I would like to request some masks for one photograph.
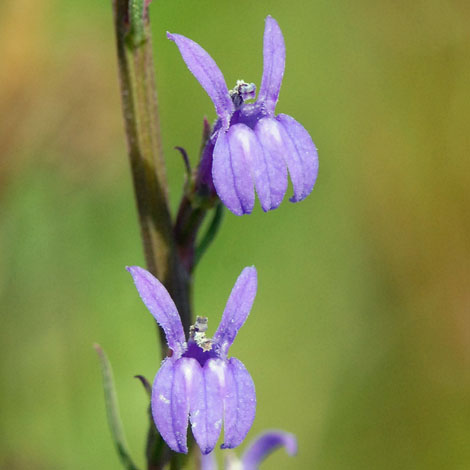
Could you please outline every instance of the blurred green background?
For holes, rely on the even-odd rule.
[[[310,132],[320,152],[320,172],[315,190],[306,201],[295,205],[285,201],[278,210],[264,215],[258,205],[253,215],[239,218],[228,213],[221,233],[197,271],[195,283],[196,313],[208,315],[213,333],[233,283],[244,265],[257,265],[260,285],[254,308],[231,351],[246,364],[256,383],[258,399],[257,416],[249,438],[266,428],[284,428],[299,436],[299,455],[291,460],[281,450],[263,465],[263,469],[470,469],[470,221],[469,217],[470,149],[470,4],[463,0],[371,1],[275,1],[155,0],[151,7],[161,115],[173,209],[179,199],[184,167],[174,145],[184,146],[194,159],[200,140],[203,116],[215,117],[211,101],[185,67],[175,45],[165,39],[165,31],[179,32],[197,41],[210,52],[224,72],[229,88],[240,78],[261,84],[263,19],[269,13],[279,21],[287,44],[287,66],[278,110],[296,117]],[[152,379],[160,364],[154,321],[140,301],[124,265],[143,263],[121,117],[110,1],[4,0],[0,6],[0,254],[1,347],[0,422],[0,465],[3,470],[115,469],[120,467],[107,428],[99,368],[92,342],[103,345],[113,363],[123,418],[132,452],[141,467],[146,429],[146,396],[133,375],[140,373]]]

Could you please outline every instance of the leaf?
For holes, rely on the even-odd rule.
[[[128,470],[139,470],[133,462],[130,456],[119,411],[117,397],[115,389],[113,375],[111,365],[103,349],[98,344],[94,344],[94,348],[98,354],[100,362],[103,380],[103,385],[108,422],[115,445],[121,461],[124,467]]]
[[[215,238],[219,229],[223,218],[224,212],[224,207],[220,202],[216,205],[214,215],[206,232],[203,236],[199,244],[196,248],[194,265],[196,266],[200,260],[207,249]]]

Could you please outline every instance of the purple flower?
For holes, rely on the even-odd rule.
[[[239,81],[233,90],[229,91],[221,71],[206,51],[193,41],[181,35],[167,33],[168,38],[175,42],[186,64],[213,101],[218,117],[213,133],[204,153],[201,169],[211,168],[211,173],[201,179],[209,184],[211,175],[217,194],[225,205],[236,215],[251,213],[254,205],[255,187],[264,212],[279,207],[287,189],[287,171],[292,181],[294,193],[290,201],[297,202],[302,200],[312,191],[318,172],[318,160],[317,151],[307,131],[293,118],[284,114],[274,115],[284,72],[285,60],[285,48],[283,36],[277,22],[268,15],[264,35],[264,64],[262,81],[257,100],[253,104],[244,101],[255,97],[255,84]]]
[[[294,435],[280,430],[273,430],[271,431],[266,431],[250,442],[250,443],[240,459],[236,458],[232,453],[225,461],[224,470],[257,470],[262,461],[277,448],[284,446],[288,454],[292,456],[297,453],[297,442]],[[203,455],[201,470],[218,470],[213,453],[208,455]]]
[[[163,285],[149,272],[139,267],[128,267],[142,300],[165,333],[171,353],[163,362],[153,384],[151,403],[153,416],[157,429],[170,448],[177,452],[187,453],[187,438],[188,416],[190,420],[193,434],[203,454],[211,452],[216,444],[224,421],[224,442],[221,448],[232,448],[238,446],[244,439],[254,420],[256,405],[255,387],[251,377],[243,364],[234,357],[227,359],[228,351],[251,309],[257,290],[257,275],[254,267],[246,267],[239,276],[227,302],[221,321],[213,339],[206,338],[207,318],[200,316],[190,330],[187,343],[177,308]]]

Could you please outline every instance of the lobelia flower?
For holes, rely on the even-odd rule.
[[[229,91],[222,73],[210,55],[195,42],[181,35],[167,33],[168,38],[175,42],[187,66],[213,101],[218,117],[213,133],[203,155],[200,168],[203,173],[201,180],[208,185],[213,184],[218,195],[224,204],[236,215],[252,213],[255,197],[255,188],[264,212],[277,208],[281,202],[287,189],[287,173],[289,172],[293,187],[292,202],[302,201],[312,191],[318,172],[318,160],[317,151],[308,132],[293,118],[284,114],[274,115],[284,72],[285,60],[285,47],[282,33],[276,21],[271,16],[267,16],[264,34],[264,64],[260,91],[254,104],[244,102],[255,97],[256,85],[239,80],[233,90]]]
[[[246,267],[238,278],[229,297],[221,320],[213,339],[206,338],[207,318],[200,316],[190,330],[189,338],[187,342],[176,306],[162,284],[149,272],[139,267],[128,267],[143,302],[164,331],[171,353],[163,362],[155,378],[152,390],[151,404],[153,417],[158,431],[171,449],[177,452],[187,453],[187,437],[188,415],[195,439],[203,454],[211,452],[215,446],[224,422],[224,441],[221,448],[232,448],[238,446],[244,439],[254,420],[256,405],[255,388],[251,376],[239,359],[227,357],[228,351],[251,309],[257,290],[257,274],[254,267]]]
[[[262,461],[275,450],[283,446],[285,447],[288,454],[292,456],[297,453],[297,442],[294,435],[280,430],[266,431],[251,441],[240,459],[231,454],[225,461],[224,470],[257,470]],[[213,454],[202,455],[201,470],[217,470],[216,462]]]

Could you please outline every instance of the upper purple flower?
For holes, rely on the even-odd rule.
[[[257,470],[264,459],[275,450],[283,446],[285,447],[288,454],[292,456],[297,453],[297,442],[294,435],[280,430],[273,430],[269,431],[265,431],[248,444],[248,446],[242,455],[241,460],[233,455],[227,456],[225,461],[224,470]],[[217,470],[215,458],[213,454],[203,455],[201,465],[201,470]]]
[[[233,90],[229,91],[222,73],[210,55],[195,42],[181,35],[167,33],[168,38],[176,43],[186,64],[213,101],[218,117],[214,130],[203,157],[209,161],[200,162],[203,169],[211,168],[212,180],[218,195],[225,205],[236,215],[251,213],[254,205],[255,188],[264,211],[278,208],[287,190],[287,171],[292,181],[294,193],[290,201],[297,202],[302,200],[312,191],[318,172],[318,160],[317,151],[308,132],[293,118],[284,114],[274,115],[275,107],[278,100],[285,64],[285,45],[281,30],[274,18],[267,16],[264,36],[264,64],[261,85],[257,99],[253,104],[244,101],[255,97],[255,85],[239,81]]]
[[[232,448],[238,446],[244,439],[254,420],[256,405],[255,387],[251,377],[243,364],[237,358],[227,358],[228,351],[251,309],[257,290],[257,275],[254,267],[246,267],[239,276],[227,302],[221,321],[213,339],[206,338],[207,318],[197,317],[196,325],[192,325],[187,343],[176,306],[162,284],[149,272],[139,267],[128,267],[142,300],[165,333],[171,355],[164,360],[153,384],[151,403],[153,416],[157,429],[170,448],[177,452],[187,453],[187,430],[189,417],[194,437],[203,454],[211,452],[216,444],[224,421],[224,442],[221,448]]]

